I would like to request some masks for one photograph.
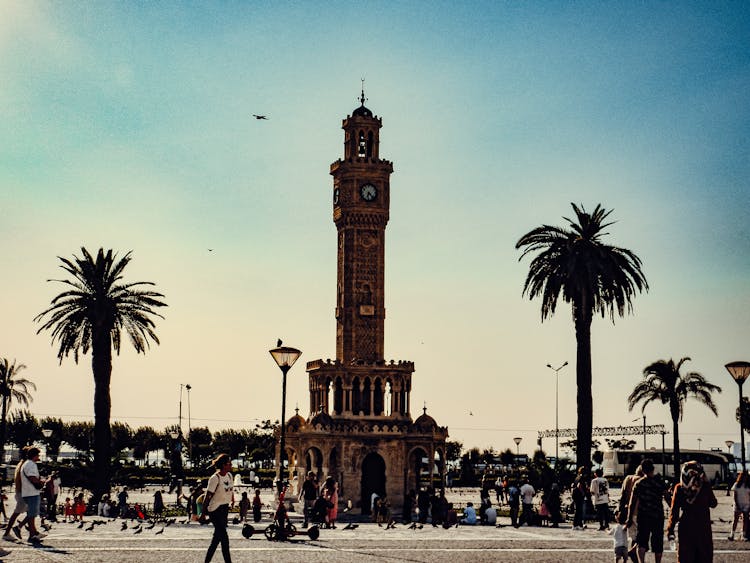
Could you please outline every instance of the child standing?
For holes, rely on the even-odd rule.
[[[625,521],[625,516],[618,511],[615,516],[616,524],[609,532],[613,535],[615,559],[615,563],[618,563],[621,558],[623,563],[627,563],[628,557],[628,535],[627,530],[624,525]]]
[[[64,505],[64,521],[67,522],[75,520],[73,512],[73,506],[70,497],[66,497]]]
[[[248,497],[247,491],[243,491],[239,505],[239,514],[240,522],[245,522],[250,506],[250,501]]]

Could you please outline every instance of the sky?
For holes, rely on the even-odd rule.
[[[126,280],[154,282],[168,304],[155,327],[161,342],[140,356],[126,343],[112,364],[112,419],[159,429],[177,422],[182,391],[183,424],[212,428],[251,428],[260,420],[281,418],[281,373],[268,353],[278,338],[304,352],[288,378],[287,414],[310,414],[305,362],[335,357],[336,231],[332,218],[330,163],[343,156],[342,120],[357,107],[363,78],[367,105],[382,121],[380,156],[394,162],[386,243],[386,359],[414,361],[412,416],[426,411],[467,447],[507,449],[521,436],[520,452],[534,451],[537,430],[555,429],[555,366],[569,362],[559,373],[559,428],[575,427],[575,338],[569,304],[560,304],[554,317],[541,323],[540,303],[521,296],[528,263],[514,247],[521,235],[542,224],[565,226],[573,201],[591,211],[598,203],[613,212],[606,242],[633,250],[642,260],[650,291],[634,298],[633,314],[621,319],[595,318],[592,329],[594,425],[628,425],[642,413],[627,410],[626,398],[652,361],[690,356],[688,367],[724,389],[715,399],[720,416],[691,400],[680,429],[682,447],[724,447],[725,440],[739,441],[737,387],[723,366],[729,361],[750,359],[750,8],[745,2],[52,2],[0,0],[0,317],[0,356],[26,364],[24,375],[38,386],[30,409],[36,416],[93,421],[93,382],[89,356],[59,363],[49,337],[33,320],[62,289],[58,256],[80,255],[80,247],[133,253]],[[667,407],[657,403],[645,409],[648,424],[671,424]]]

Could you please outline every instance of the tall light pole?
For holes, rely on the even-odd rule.
[[[698,446],[698,447],[699,452],[702,448],[701,446],[702,442],[702,438],[698,437],[700,438],[697,438]]]
[[[734,463],[734,456],[732,453],[732,447],[734,444],[734,440],[726,440],[725,443],[728,449],[728,453],[730,454],[732,463],[734,464],[736,470],[736,463]],[[727,480],[727,491],[726,496],[730,496],[731,484],[731,475],[732,477],[731,471],[728,471]]]
[[[646,418],[645,413],[642,417],[643,427],[643,449],[646,450]],[[642,419],[641,418],[640,416],[639,418],[633,419],[632,423],[633,422],[636,422]]]
[[[49,428],[43,428],[42,433],[46,440],[45,449],[45,457],[48,462],[49,460],[49,444],[48,439],[52,436],[53,432],[53,430]]]
[[[191,433],[191,416],[190,395],[190,391],[193,387],[189,384],[185,384],[185,388],[187,391],[188,420],[188,459],[192,461]]]
[[[750,375],[750,362],[744,361],[735,361],[725,365],[726,368],[737,383],[739,388],[740,430],[741,460],[743,470],[746,470],[745,461],[745,454],[744,431],[742,411],[742,386],[744,382]]]
[[[566,361],[556,369],[550,363],[546,366],[555,372],[555,383],[556,381],[555,390],[556,399],[555,414],[555,467],[558,467],[559,453],[559,429],[558,416],[559,396],[558,392],[559,372],[561,369],[568,365],[568,361]]]
[[[284,490],[284,481],[283,477],[284,471],[284,460],[286,456],[285,447],[285,422],[286,384],[287,374],[301,354],[301,351],[295,348],[282,346],[282,341],[278,340],[278,347],[269,351],[275,361],[281,370],[283,375],[282,384],[282,405],[280,439],[279,461],[277,487],[279,494]]]
[[[522,438],[520,437],[514,437],[513,440],[515,443],[517,447],[517,455],[520,455],[520,444],[522,440]]]

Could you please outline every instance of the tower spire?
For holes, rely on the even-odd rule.
[[[365,97],[364,90],[364,83],[365,79],[361,77],[361,84],[362,82],[361,91],[361,95],[359,100],[361,103],[362,107],[364,107],[364,102],[368,99]]]

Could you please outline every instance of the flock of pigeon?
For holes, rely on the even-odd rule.
[[[163,534],[165,529],[174,523],[187,524],[189,520],[185,519],[179,521],[175,518],[158,518],[160,519],[137,520],[133,519],[129,520],[122,520],[120,528],[121,532],[129,531],[134,534],[139,534],[145,531],[153,530],[158,525],[162,526],[153,534],[158,535]],[[88,526],[84,528],[85,522],[81,521],[76,528],[82,529],[87,532],[93,531],[97,526],[106,525],[118,521],[118,518],[112,518],[108,519],[97,519],[91,520]],[[128,524],[130,521],[130,527]]]

